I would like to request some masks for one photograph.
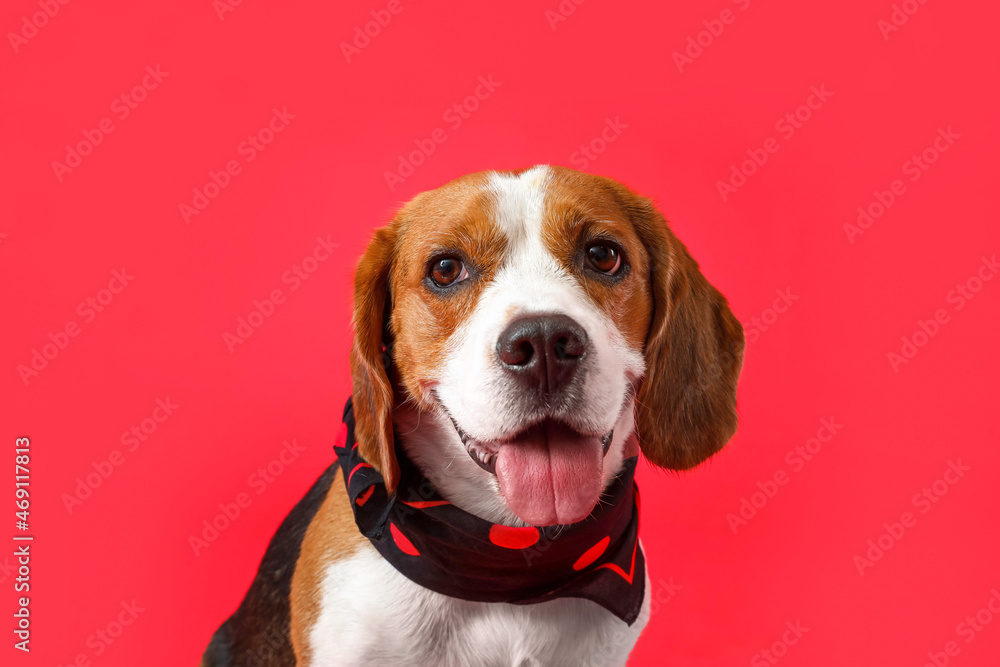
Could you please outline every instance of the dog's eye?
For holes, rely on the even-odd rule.
[[[622,260],[620,251],[614,246],[604,243],[598,243],[588,246],[586,256],[588,264],[595,270],[608,275],[615,275],[621,267]]]
[[[469,277],[468,271],[462,261],[454,257],[442,257],[432,260],[430,271],[431,280],[439,287],[446,287],[462,281]]]

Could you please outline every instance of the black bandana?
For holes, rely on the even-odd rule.
[[[344,422],[335,447],[358,527],[387,561],[409,579],[426,588],[445,595],[471,601],[533,604],[563,597],[583,598],[596,602],[631,626],[639,614],[645,587],[644,556],[638,540],[638,490],[633,479],[637,458],[626,459],[624,469],[605,491],[597,509],[586,519],[575,524],[541,527],[510,527],[491,523],[454,506],[440,496],[400,448],[396,449],[402,479],[395,494],[388,495],[381,475],[359,455],[355,437],[353,408],[349,400],[344,413]]]

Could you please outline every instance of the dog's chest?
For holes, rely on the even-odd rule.
[[[319,613],[309,635],[312,660],[310,667],[341,667],[367,665],[419,667],[607,667],[624,664],[650,614],[647,594],[639,618],[630,626],[590,601],[566,598],[535,605],[491,604],[465,601],[435,593],[409,581],[367,545],[351,557],[333,562],[328,568],[319,592]]]

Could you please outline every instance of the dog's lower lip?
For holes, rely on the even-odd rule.
[[[485,450],[479,444],[476,440],[463,431],[453,418],[451,420],[470,457],[478,465],[483,469],[492,474],[496,475],[496,460],[497,456],[496,452]],[[610,448],[613,438],[614,431],[613,429],[601,437],[602,452],[605,456]]]

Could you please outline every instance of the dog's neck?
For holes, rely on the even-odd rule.
[[[511,526],[523,526],[527,524],[512,512],[502,498],[497,477],[478,466],[466,452],[460,437],[446,414],[418,410],[410,404],[401,404],[394,411],[394,432],[397,445],[403,447],[408,457],[413,461],[442,497],[458,507],[485,520]],[[629,404],[623,411],[615,428],[613,441],[604,459],[603,484],[604,488],[623,470],[625,457],[634,456],[639,452],[625,452],[626,445],[634,429],[633,405]]]

